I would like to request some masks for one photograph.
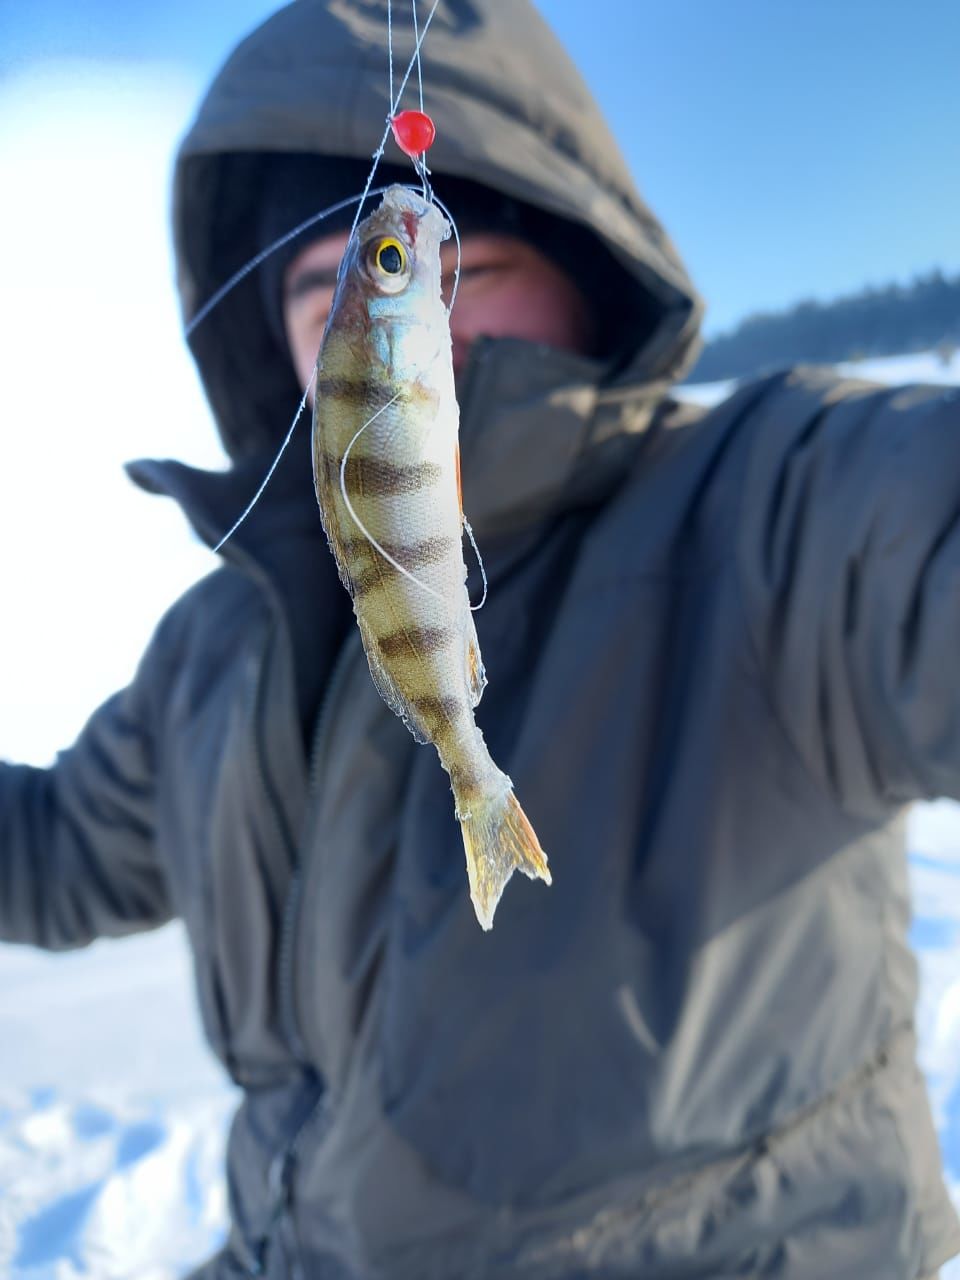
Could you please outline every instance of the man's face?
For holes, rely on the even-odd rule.
[[[460,282],[455,305],[450,317],[454,371],[458,378],[465,366],[472,341],[480,336],[521,338],[569,351],[588,353],[592,340],[590,310],[580,290],[566,274],[535,247],[514,236],[480,232],[463,237]],[[334,292],[337,269],[349,236],[344,231],[313,242],[290,263],[284,277],[284,318],[287,337],[300,386],[305,388],[311,379]],[[456,245],[446,243],[441,250],[445,298],[449,300],[456,263]]]

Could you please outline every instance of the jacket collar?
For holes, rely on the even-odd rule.
[[[595,360],[514,339],[481,339],[475,344],[461,389],[461,458],[465,513],[481,543],[524,543],[552,518],[573,506],[600,502],[617,486],[636,454],[663,388],[604,385],[604,367]],[[173,461],[144,459],[127,464],[128,475],[144,490],[175,498],[201,539],[213,547],[245,508],[271,461],[260,454],[222,472],[206,471]],[[317,520],[310,473],[308,423],[301,423],[262,498],[222,551],[227,560],[263,562],[259,550],[279,521]]]

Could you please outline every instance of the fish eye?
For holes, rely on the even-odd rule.
[[[374,254],[374,260],[378,269],[385,275],[395,277],[401,274],[406,267],[407,255],[401,243],[393,237],[387,237],[379,243]]]

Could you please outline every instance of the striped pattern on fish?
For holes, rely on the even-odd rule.
[[[345,253],[319,359],[313,429],[314,478],[324,526],[344,584],[351,595],[372,677],[381,695],[421,743],[433,743],[450,778],[464,841],[471,896],[481,926],[490,929],[498,899],[514,868],[551,882],[546,856],[514,796],[510,780],[493,762],[472,714],[486,683],[466,587],[459,477],[458,422],[448,320],[441,296],[439,245],[450,230],[440,211],[406,188],[391,187],[377,210],[360,225]]]

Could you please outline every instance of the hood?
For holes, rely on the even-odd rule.
[[[643,325],[623,339],[629,353],[612,382],[664,389],[687,369],[696,355],[701,305],[675,249],[637,191],[615,142],[576,68],[532,5],[522,0],[441,0],[422,46],[424,107],[437,123],[438,137],[428,156],[438,194],[443,198],[443,174],[471,179],[588,229],[622,266],[622,289],[636,292]],[[257,252],[258,176],[265,152],[296,151],[369,159],[380,143],[387,115],[389,78],[386,0],[294,0],[239,44],[213,82],[179,151],[174,178],[174,235],[182,313],[186,323],[227,279]],[[301,395],[285,352],[279,351],[265,321],[255,277],[250,275],[210,313],[189,339],[226,451],[236,461],[277,444]],[[415,46],[409,7],[393,5],[394,74],[398,83]],[[410,83],[402,106],[415,106],[416,89]],[[390,139],[386,160],[403,160]],[[431,6],[420,4],[421,25]]]

